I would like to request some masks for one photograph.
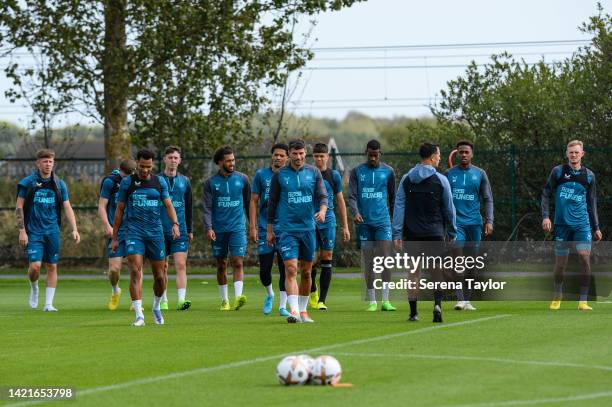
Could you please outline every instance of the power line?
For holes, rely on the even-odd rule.
[[[423,104],[404,104],[400,105],[354,105],[348,106],[344,105],[332,106],[297,106],[292,109],[299,110],[321,110],[354,109],[387,108],[413,108],[417,107],[424,108],[429,108],[429,105]]]
[[[340,103],[353,102],[357,103],[370,102],[386,102],[409,101],[428,101],[434,98],[432,97],[415,97],[411,98],[366,98],[344,99],[333,99],[303,100],[289,101],[290,104],[298,105],[322,103]]]
[[[441,65],[387,65],[379,66],[381,65],[363,66],[331,66],[325,67],[321,66],[315,67],[303,67],[299,70],[308,70],[312,71],[325,70],[383,70],[416,69],[437,69],[460,68],[466,68],[471,65],[465,64],[443,64]],[[549,67],[555,63],[550,62],[542,62]],[[539,64],[540,62],[534,63],[526,63],[527,66],[531,66]],[[478,67],[486,65],[487,64],[474,64]]]
[[[311,51],[316,52],[341,52],[364,51],[396,50],[421,49],[448,49],[471,48],[482,48],[507,46],[520,47],[543,46],[578,45],[586,45],[592,42],[589,40],[576,39],[574,40],[555,40],[533,41],[492,42],[468,43],[425,44],[396,45],[386,46],[354,46],[328,47],[312,48]]]
[[[346,61],[353,60],[357,61],[366,60],[391,60],[414,59],[435,59],[458,58],[466,58],[491,57],[490,53],[486,54],[463,54],[429,55],[408,55],[398,56],[376,57],[342,57],[320,58],[315,57],[312,61]],[[556,51],[554,52],[526,52],[512,53],[512,56],[535,56],[558,55],[566,55],[574,53],[574,51]]]

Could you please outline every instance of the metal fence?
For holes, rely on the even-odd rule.
[[[542,231],[540,215],[540,194],[553,166],[566,162],[564,149],[521,149],[510,146],[499,150],[476,150],[473,163],[486,171],[492,186],[495,208],[495,230],[491,240],[546,240],[552,237]],[[76,212],[83,243],[77,246],[64,239],[61,256],[64,260],[80,264],[91,263],[103,257],[105,241],[97,215],[97,205],[99,184],[104,175],[104,158],[71,158],[56,158],[56,173],[68,183],[71,201]],[[34,168],[33,160],[15,159],[0,160],[0,248],[0,261],[6,264],[25,263],[25,255],[17,246],[17,234],[14,224],[14,208],[16,184],[21,178],[31,173]],[[179,170],[191,178],[194,195],[194,233],[196,237],[190,251],[190,257],[195,261],[212,264],[210,245],[205,239],[202,226],[202,207],[201,190],[203,181],[218,170],[210,157],[200,156],[196,157],[185,157]],[[612,147],[586,148],[584,164],[596,174],[600,221],[605,240],[610,238],[608,226],[612,220],[612,161],[608,157],[612,151]],[[332,150],[329,166],[341,172],[346,188],[350,170],[366,160],[363,153],[344,153]],[[382,160],[395,169],[397,181],[420,160],[416,152],[397,152],[384,152]],[[353,224],[349,218],[352,234],[352,242],[345,243],[338,239],[335,259],[338,265],[357,265],[358,259]],[[269,165],[270,156],[238,156],[236,169],[252,178],[257,169]],[[247,263],[256,263],[256,247],[250,244]],[[161,156],[157,157],[157,170],[161,172],[163,164]],[[439,167],[442,172],[446,170],[445,158]],[[444,158],[450,151],[442,151]]]

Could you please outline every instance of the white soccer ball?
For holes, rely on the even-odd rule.
[[[286,385],[304,385],[309,379],[309,373],[307,364],[298,356],[287,356],[278,363],[276,370],[276,374],[281,384]]]
[[[303,355],[299,355],[305,365],[306,365],[309,376],[309,382],[312,378],[312,374],[314,367],[315,361],[311,356],[304,354]]]
[[[339,383],[342,373],[341,366],[337,359],[331,356],[325,355],[315,359],[315,361],[312,373],[312,379],[313,383],[323,385],[329,385]]]

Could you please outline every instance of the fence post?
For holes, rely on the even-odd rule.
[[[332,147],[331,155],[332,159],[332,169],[335,170],[336,168],[336,161],[337,151],[335,147]]]
[[[511,215],[512,233],[511,240],[517,240],[517,208],[516,185],[516,148],[513,143],[510,147],[510,166],[511,188]]]

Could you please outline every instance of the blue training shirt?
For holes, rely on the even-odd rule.
[[[325,221],[321,224],[317,224],[318,229],[322,229],[330,227],[335,227],[336,223],[336,219],[335,212],[334,214],[336,194],[342,192],[342,178],[338,170],[326,169],[322,174],[323,181],[325,186],[328,198],[328,209],[326,213]],[[330,183],[329,177],[334,182]],[[321,206],[317,202],[316,207]]]
[[[561,165],[554,167],[543,190],[541,204],[542,218],[550,218],[549,209],[553,193],[555,197],[555,209],[554,224],[578,227],[587,224],[593,230],[599,229],[597,209],[596,188],[596,182],[594,173],[586,167],[582,167],[578,170],[574,170],[568,165]]]
[[[315,227],[314,213],[319,210],[320,206],[328,204],[328,198],[321,173],[315,166],[305,164],[296,171],[290,164],[284,167],[274,174],[271,183],[268,211],[268,223],[278,224],[278,229],[283,232],[314,231]],[[319,206],[314,206],[317,201]]]
[[[111,227],[114,223],[114,219],[119,195],[119,187],[121,180],[116,186],[114,178],[120,177],[120,170],[116,169],[111,172],[111,174],[104,178],[100,190],[100,197],[108,200],[107,209],[107,219]],[[124,210],[124,215],[118,233],[118,240],[125,240],[126,224],[126,214]]]
[[[258,226],[259,230],[265,231],[267,227],[267,211],[270,192],[270,186],[274,172],[270,166],[265,168],[262,168],[257,171],[253,179],[251,186],[251,193],[259,195],[259,205]]]
[[[246,231],[246,221],[249,214],[250,188],[248,177],[242,173],[235,171],[227,176],[223,176],[220,172],[206,180],[203,187],[204,209],[204,226],[205,230],[213,230],[217,233],[237,231]]]
[[[164,174],[160,175],[167,183],[171,200],[177,216],[181,236],[185,236],[192,231],[192,193],[190,181],[187,177],[182,174],[178,173],[175,177],[170,177]],[[173,224],[167,214],[167,211],[161,210],[161,219],[165,236],[172,236],[172,228]]]
[[[493,224],[493,201],[491,187],[486,172],[480,168],[473,165],[471,165],[466,169],[460,166],[455,166],[448,170],[446,174],[451,187],[453,201],[456,211],[456,221],[457,225],[467,226],[472,225],[482,225],[483,221],[481,214],[481,198],[485,208],[485,219],[486,223]]]
[[[120,185],[118,201],[125,204],[127,228],[127,239],[163,239],[163,229],[161,219],[161,210],[166,211],[162,201],[170,198],[166,181],[161,177],[155,175],[151,175],[149,180],[141,180],[135,175],[131,175],[123,178]],[[133,192],[128,194],[133,178],[134,180]]]
[[[387,164],[383,163],[376,167],[370,167],[367,163],[363,163],[353,169],[350,174],[349,183],[349,193],[348,204],[351,211],[354,216],[360,214],[363,219],[363,224],[374,226],[382,226],[391,225],[391,220],[395,197],[395,176],[393,168]]]
[[[17,196],[25,199],[29,187],[38,188],[34,194],[31,208],[29,208],[29,214],[27,223],[25,227],[28,234],[46,235],[60,232],[58,220],[56,193],[52,183],[52,178],[42,178],[36,169],[32,174],[24,178],[18,183],[17,190]],[[68,190],[64,181],[60,179],[58,182],[62,203],[69,200],[68,194]],[[24,208],[24,213],[28,208]]]

